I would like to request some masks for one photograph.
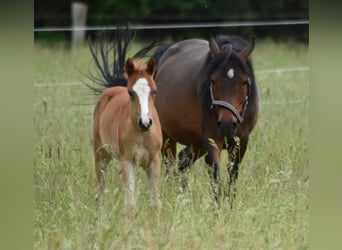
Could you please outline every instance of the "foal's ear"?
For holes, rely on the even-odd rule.
[[[244,49],[240,52],[240,56],[246,60],[247,60],[250,55],[254,49],[255,45],[255,37],[253,37],[252,40],[251,44]]]
[[[221,53],[221,51],[216,42],[214,38],[212,37],[214,36],[210,36],[209,43],[209,45],[210,51],[213,56],[216,56]]]
[[[147,65],[147,67],[146,72],[152,76],[154,76],[154,74],[156,70],[156,62],[154,58],[155,57],[151,57],[148,62]]]
[[[135,70],[133,60],[130,58],[129,57],[126,61],[125,70],[128,76],[133,74]]]

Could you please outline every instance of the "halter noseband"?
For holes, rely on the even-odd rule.
[[[243,119],[244,116],[247,109],[248,102],[251,84],[250,78],[248,78],[248,92],[246,96],[241,115],[240,114],[234,106],[227,102],[219,100],[215,100],[213,95],[212,86],[212,81],[210,84],[210,93],[212,102],[211,107],[212,110],[214,106],[215,105],[224,107],[230,110],[236,117],[239,123],[242,123]]]

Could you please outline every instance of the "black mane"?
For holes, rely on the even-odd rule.
[[[245,63],[238,54],[245,48],[250,44],[244,39],[238,36],[218,35],[215,39],[216,42],[221,51],[220,55],[213,57],[209,51],[206,61],[207,70],[203,81],[201,85],[200,95],[202,100],[211,100],[209,89],[211,84],[210,74],[222,63],[228,64],[229,60],[232,60],[240,66],[242,70],[250,76],[253,85],[255,84],[255,80],[253,70],[252,63],[249,58]]]
[[[237,36],[218,35],[215,39],[216,42],[221,51],[221,53],[213,58],[212,57],[211,55],[208,55],[209,59],[208,66],[208,74],[212,73],[212,71],[218,67],[218,65],[222,63],[222,61],[227,64],[229,60],[233,60],[238,64],[239,64],[242,69],[246,73],[250,72],[249,71],[246,64],[238,55],[244,48],[248,46],[248,42],[242,38],[238,36]]]

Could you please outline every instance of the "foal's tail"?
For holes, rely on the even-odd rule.
[[[125,78],[125,64],[126,54],[131,42],[135,34],[128,26],[125,28],[118,27],[114,35],[113,44],[108,44],[107,40],[108,38],[104,32],[98,32],[96,42],[92,42],[90,38],[88,40],[89,49],[90,51],[97,69],[95,73],[89,71],[89,75],[86,77],[98,86],[95,87],[92,85],[86,83],[87,86],[93,90],[97,94],[102,92],[104,88],[107,88],[115,86],[127,86],[127,81]],[[112,62],[109,62],[110,58],[112,59]]]
[[[96,73],[89,71],[89,74],[85,76],[98,86],[94,86],[86,83],[85,84],[97,94],[102,93],[104,89],[116,86],[127,86],[127,81],[125,77],[125,65],[127,52],[135,36],[135,32],[127,25],[125,28],[121,27],[117,27],[112,44],[108,44],[107,40],[108,38],[104,32],[99,32],[96,38],[96,42],[92,42],[90,38],[88,40],[88,45],[97,69]],[[146,57],[151,50],[155,47],[155,43],[151,43],[150,45],[140,50],[134,55],[131,57],[137,59]],[[109,60],[113,60],[110,63]]]

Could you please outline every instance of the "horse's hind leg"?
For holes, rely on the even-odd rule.
[[[105,189],[105,186],[104,173],[108,164],[109,163],[111,158],[109,154],[105,150],[100,148],[101,149],[96,150],[95,153],[95,163],[96,183],[96,197],[95,195],[96,200],[98,200],[100,196],[101,195],[102,195]]]
[[[174,169],[176,158],[176,152],[177,154],[176,146],[176,142],[170,138],[163,132],[163,144],[161,152],[162,152],[164,164],[166,165],[166,175],[169,176],[173,176],[174,174]]]
[[[161,207],[161,203],[160,198],[158,184],[159,186],[160,172],[160,159],[158,155],[151,163],[149,167],[146,169],[146,173],[149,181],[150,191],[150,202],[151,206],[156,207],[159,213]]]
[[[189,168],[196,160],[204,154],[202,151],[197,148],[192,148],[194,147],[187,146],[179,152],[178,156],[179,160],[179,170],[182,172]]]
[[[184,176],[184,172],[200,157],[204,154],[204,152],[197,148],[192,148],[194,147],[187,146],[179,152],[178,156],[179,160],[179,164],[178,168],[180,172],[183,172],[183,175],[181,177],[181,184],[184,189],[187,185],[186,177]]]

